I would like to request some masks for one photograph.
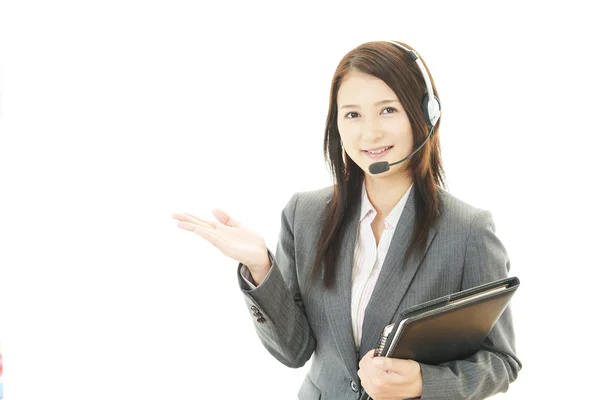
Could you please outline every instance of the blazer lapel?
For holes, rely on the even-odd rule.
[[[349,219],[340,232],[343,235],[341,245],[341,252],[339,255],[336,267],[335,286],[330,290],[324,290],[324,303],[326,307],[328,320],[331,327],[331,333],[336,343],[339,352],[346,365],[349,374],[358,382],[357,367],[358,363],[357,354],[353,333],[351,317],[351,283],[354,253],[358,229],[360,206],[356,211],[349,215]]]
[[[381,331],[391,320],[395,311],[405,295],[432,240],[437,232],[432,228],[429,233],[425,251],[419,257],[411,256],[403,267],[403,259],[409,243],[415,224],[416,213],[414,192],[417,188],[413,187],[403,211],[396,226],[392,240],[371,298],[365,311],[359,356],[360,359],[369,351],[376,347]]]

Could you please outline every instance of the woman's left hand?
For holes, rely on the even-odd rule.
[[[383,357],[374,357],[374,350],[371,350],[363,357],[359,363],[358,375],[361,381],[361,385],[373,400],[390,400],[419,398],[422,394],[422,377],[420,365],[416,361]]]

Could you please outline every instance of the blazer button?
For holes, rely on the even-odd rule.
[[[256,306],[252,305],[251,308],[252,311],[257,312],[258,310],[258,308]]]
[[[353,381],[351,381],[351,385],[350,385],[353,392],[358,392],[359,389],[357,384]]]
[[[254,311],[252,315],[256,317],[262,316],[263,315],[259,312]]]
[[[267,320],[262,316],[260,316],[257,320],[257,322],[262,323],[263,323]]]

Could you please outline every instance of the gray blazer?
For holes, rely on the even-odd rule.
[[[309,370],[298,392],[299,400],[339,400],[358,399],[360,392],[360,383],[357,373],[359,360],[376,345],[381,330],[391,319],[398,305],[399,311],[419,303],[508,276],[510,264],[506,251],[494,232],[495,228],[490,213],[473,207],[442,191],[442,209],[436,224],[430,231],[425,255],[419,258],[411,257],[406,266],[402,268],[402,260],[415,224],[415,187],[411,192],[396,229],[379,278],[365,313],[360,351],[356,353],[351,324],[351,272],[360,211],[348,216],[347,228],[343,231],[342,253],[339,257],[335,290],[325,291],[319,282],[311,284],[308,279],[319,238],[319,231],[324,219],[325,208],[333,193],[333,185],[319,190],[295,193],[282,211],[280,235],[275,255],[269,250],[273,265],[264,281],[256,289],[251,289],[240,275],[240,263],[237,272],[239,284],[253,318],[257,334],[265,347],[277,360],[291,368],[300,368],[312,357]],[[506,390],[517,377],[522,365],[516,354],[510,305],[486,339],[480,351],[467,359],[453,361],[438,365],[421,365],[423,384],[423,399],[482,399]]]

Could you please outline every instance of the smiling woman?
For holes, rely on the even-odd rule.
[[[288,367],[298,368],[313,360],[298,394],[300,400],[357,398],[360,391],[373,398],[405,399],[410,398],[435,399],[484,398],[507,390],[521,369],[521,361],[516,357],[511,311],[508,307],[477,352],[468,358],[432,366],[420,360],[384,359],[373,355],[381,331],[398,311],[447,295],[507,277],[510,265],[506,250],[496,235],[490,213],[459,200],[445,190],[439,136],[441,105],[427,67],[416,52],[403,43],[380,41],[365,43],[348,52],[339,63],[332,80],[323,149],[336,184],[315,190],[294,193],[282,211],[280,236],[275,253],[268,249],[263,238],[220,209],[214,212],[217,222],[184,213],[174,215],[179,227],[198,234],[238,263],[237,280],[261,343],[275,358]]]

